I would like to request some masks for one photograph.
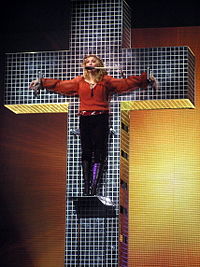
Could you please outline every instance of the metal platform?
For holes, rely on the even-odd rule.
[[[108,197],[100,196],[83,196],[79,197],[76,197],[72,198],[74,203],[78,218],[82,218],[103,217],[116,217],[117,215],[117,213],[115,205]]]

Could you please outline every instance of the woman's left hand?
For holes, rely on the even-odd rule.
[[[159,84],[156,78],[152,75],[149,77],[149,82],[153,89],[158,90],[159,88]]]

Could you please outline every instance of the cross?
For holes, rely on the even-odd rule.
[[[63,51],[35,52],[31,53],[11,53],[7,55],[6,94],[5,99],[6,107],[16,113],[45,112],[68,112],[67,188],[66,193],[67,197],[66,210],[66,266],[119,266],[127,266],[126,260],[128,247],[126,225],[119,229],[120,219],[125,216],[127,223],[128,219],[128,195],[123,192],[128,192],[128,143],[129,111],[143,109],[194,108],[194,55],[188,47],[165,47],[132,49],[131,44],[131,32],[129,7],[124,0],[103,0],[81,1],[73,0],[71,14],[70,49]],[[106,65],[113,66],[109,74],[116,77],[121,77],[114,67],[119,66],[123,69],[125,76],[138,75],[150,67],[160,84],[160,91],[154,91],[151,87],[144,91],[139,90],[121,95],[113,95],[110,105],[110,128],[114,129],[114,134],[110,135],[107,171],[100,186],[100,194],[108,198],[114,205],[114,210],[107,207],[99,199],[92,197],[87,199],[82,196],[83,182],[81,178],[80,159],[80,142],[77,133],[79,119],[76,115],[78,110],[79,99],[75,97],[62,96],[51,92],[41,91],[39,96],[35,98],[32,92],[27,90],[30,81],[36,78],[36,72],[41,71],[45,78],[70,79],[82,73],[81,60],[85,54],[96,54],[102,58]]]

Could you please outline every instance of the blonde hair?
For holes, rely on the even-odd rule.
[[[91,55],[86,55],[83,59],[83,61],[82,66],[85,67],[86,65],[86,59],[90,57],[93,57],[98,61],[97,66],[98,67],[104,67],[104,64],[102,60],[97,56],[93,54],[89,54]],[[107,71],[104,69],[99,69],[101,70],[96,70],[95,75],[95,82],[98,82],[102,80],[105,74],[106,75],[107,75]],[[84,69],[83,76],[85,79],[89,79],[89,71],[86,69]]]

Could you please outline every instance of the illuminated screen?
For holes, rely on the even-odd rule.
[[[167,267],[200,266],[200,154],[200,145],[199,116],[197,110],[175,110],[154,110],[132,111],[130,123],[130,165],[129,190],[129,266],[134,267]]]

